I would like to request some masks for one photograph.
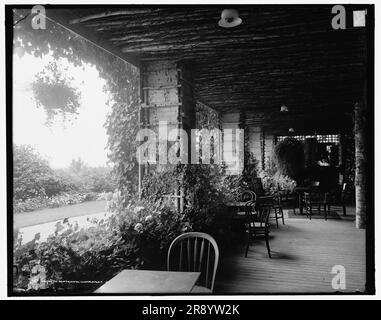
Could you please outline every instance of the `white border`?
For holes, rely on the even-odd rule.
[[[280,300],[284,299],[297,300],[364,300],[366,299],[377,300],[381,299],[381,277],[380,272],[376,273],[376,296],[350,295],[335,296],[327,295],[299,295],[295,296],[285,295],[254,296],[248,295],[220,296],[107,296],[96,297],[92,296],[58,297],[7,297],[7,266],[5,262],[7,259],[7,249],[6,196],[6,159],[5,100],[5,81],[1,81],[0,95],[2,102],[2,108],[0,108],[0,144],[1,148],[0,157],[0,186],[1,190],[0,197],[0,262],[0,299],[17,300],[96,300],[100,299],[105,300],[148,300],[190,300],[199,300],[203,299],[218,300]],[[43,2],[22,0],[8,1],[1,0],[0,19],[0,43],[4,49],[1,51],[0,62],[1,80],[5,79],[5,44],[4,4],[43,4]],[[338,4],[375,4],[375,1],[352,0],[326,1],[237,1],[236,4]],[[234,1],[129,1],[118,0],[111,3],[123,5],[132,4],[228,4],[234,4]],[[381,257],[377,252],[377,248],[380,248],[380,237],[377,237],[377,231],[381,231],[380,220],[377,213],[380,205],[377,195],[381,194],[379,184],[376,178],[375,195],[375,215],[376,241],[375,245],[376,251],[376,268],[381,265],[380,261]],[[376,57],[380,51],[380,41],[377,27],[375,27],[375,88],[380,88],[379,83],[380,66]],[[379,177],[381,173],[378,164],[380,160],[380,150],[378,147],[380,140],[380,127],[375,126],[375,178]],[[375,90],[375,124],[379,119],[379,114],[376,106],[378,106],[380,101],[380,95],[379,90]],[[48,4],[79,4],[78,1],[50,0]],[[107,1],[95,1],[81,0],[80,4],[107,4]],[[379,6],[375,5],[375,21],[381,21],[380,11]]]

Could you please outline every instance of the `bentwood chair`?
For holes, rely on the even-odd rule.
[[[278,193],[274,195],[273,202],[274,219],[276,222],[276,227],[279,228],[278,220],[281,219],[283,225],[285,224],[284,221],[284,216],[282,202],[282,195],[279,193]]]
[[[282,205],[282,207],[292,208],[294,216],[296,213],[296,208],[299,208],[299,197],[298,193],[289,191],[279,191],[278,194],[280,197],[280,201]]]
[[[324,216],[325,220],[327,220],[327,215],[329,214],[330,208],[328,200],[328,193],[326,192],[304,192],[304,201],[303,201],[306,208],[306,212],[307,216],[311,221],[314,208],[317,208],[319,215],[321,212],[321,208],[323,208]]]
[[[342,207],[343,216],[346,216],[346,203],[348,184],[346,183],[344,183],[340,189],[341,190],[336,190],[335,192],[331,192],[331,194],[329,196],[328,211],[330,211],[330,208],[338,205]]]
[[[252,186],[253,190],[257,196],[261,197],[266,195],[266,193],[263,186],[262,179],[260,178],[253,178],[252,181]]]
[[[242,217],[246,215],[247,206],[250,205],[251,207],[251,203],[256,201],[256,195],[253,191],[247,190],[243,192],[240,197],[241,202],[245,202],[244,211],[240,211],[236,212],[236,215],[240,217],[241,215]]]
[[[219,256],[219,251],[218,246],[213,237],[205,233],[197,232],[190,232],[182,234],[173,240],[168,250],[167,263],[167,267],[168,271],[202,272],[198,281],[191,293],[212,293],[213,291]]]
[[[251,201],[255,201],[256,199],[256,194],[254,192],[249,190],[244,190],[246,191],[243,191],[240,197],[240,200],[243,202]]]
[[[247,257],[248,251],[251,244],[253,240],[257,239],[259,237],[263,237],[265,241],[268,253],[269,258],[271,258],[271,252],[269,244],[269,234],[270,230],[269,219],[270,214],[273,207],[272,204],[261,204],[256,213],[252,212],[250,214],[249,210],[246,217],[246,223],[245,223],[247,235],[247,243],[245,253],[245,257]]]

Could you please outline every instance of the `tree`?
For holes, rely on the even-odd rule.
[[[108,136],[109,160],[114,163],[114,171],[118,181],[118,186],[121,190],[126,188],[133,192],[137,191],[138,177],[138,166],[135,156],[136,144],[135,139],[138,128],[139,78],[139,70],[130,64],[90,43],[85,39],[65,29],[59,25],[49,20],[47,21],[45,30],[34,30],[31,26],[31,20],[30,11],[21,9],[14,9],[14,51],[21,55],[28,53],[38,57],[51,53],[56,60],[65,58],[76,66],[81,66],[85,63],[95,65],[101,77],[106,80],[105,90],[109,93],[113,111],[108,115],[105,125]]]
[[[60,192],[61,188],[61,184],[46,160],[41,157],[31,146],[25,145],[18,146],[14,144],[13,149],[13,176],[14,198],[17,200],[23,200],[40,196],[51,196]]]
[[[367,204],[369,200],[367,198],[367,156],[366,151],[369,147],[367,146],[366,123],[366,103],[362,102],[360,103],[356,103],[354,107],[354,124],[355,146],[355,185],[356,207],[356,228],[366,228],[366,224]]]
[[[87,166],[84,161],[80,158],[76,159],[72,159],[72,160],[69,166],[69,171],[75,174],[79,175],[84,172],[87,168]]]

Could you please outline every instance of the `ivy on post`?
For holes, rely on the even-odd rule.
[[[123,193],[133,194],[137,192],[138,180],[138,168],[135,155],[136,145],[135,139],[138,129],[139,70],[121,57],[96,45],[84,36],[70,31],[51,19],[47,19],[45,30],[36,30],[32,28],[31,21],[32,17],[27,9],[14,9],[14,52],[19,55],[30,54],[41,58],[50,55],[55,60],[65,59],[74,66],[82,66],[86,64],[94,65],[99,72],[100,77],[106,80],[105,90],[110,96],[109,102],[112,106],[112,112],[108,115],[105,125],[108,136],[108,142],[107,147],[109,151],[108,156],[110,161],[114,164],[113,169],[118,181],[118,187]],[[36,98],[40,98],[41,105],[47,113],[47,121],[53,119],[55,115],[60,114],[67,116],[75,115],[77,103],[79,98],[70,85],[70,81],[63,82],[58,69],[54,72],[55,68],[53,64],[50,80],[41,74],[42,80],[37,80],[35,87]],[[55,88],[64,82],[65,92],[64,103],[57,104],[51,97],[44,94],[53,83]]]
[[[367,183],[366,172],[367,168],[366,137],[366,103],[356,103],[354,106],[355,121],[354,125],[355,147],[355,186],[356,208],[356,228],[366,228],[367,197]]]
[[[147,175],[149,170],[161,171],[172,170],[174,165],[169,159],[170,151],[181,138],[180,130],[184,130],[189,138],[191,130],[195,128],[195,102],[193,96],[193,88],[192,77],[190,72],[185,65],[179,65],[173,61],[148,61],[141,64],[141,74],[140,95],[142,103],[139,122],[142,128],[151,130],[158,138],[155,144],[155,149],[158,153],[151,168],[148,168],[146,164],[140,164],[139,179],[140,190],[144,175]],[[173,185],[173,189],[168,196],[175,199],[176,205],[181,213],[184,200],[184,191],[178,189],[178,186]],[[169,138],[169,134],[178,131],[175,139]],[[190,150],[190,140],[188,137],[188,150]],[[190,161],[190,154],[188,151],[188,164]]]

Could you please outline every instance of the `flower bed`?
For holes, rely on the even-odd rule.
[[[28,212],[37,210],[45,208],[55,208],[68,205],[81,203],[87,201],[97,200],[99,197],[97,193],[84,193],[71,192],[67,193],[63,193],[50,197],[43,196],[39,197],[32,198],[24,200],[15,200],[13,205],[13,209],[14,213]]]

